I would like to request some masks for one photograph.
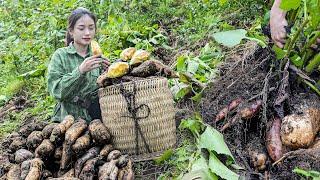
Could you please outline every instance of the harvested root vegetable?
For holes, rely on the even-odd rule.
[[[44,139],[48,139],[50,136],[53,130],[57,125],[57,123],[52,123],[50,124],[49,124],[43,128],[42,132],[43,136]]]
[[[136,66],[149,59],[150,53],[144,50],[140,49],[141,50],[137,50],[133,55],[130,61],[130,65]]]
[[[251,107],[247,107],[243,109],[240,111],[241,117],[242,119],[246,119],[247,120],[253,118],[260,110],[262,106],[262,101],[260,100],[258,100],[256,101],[249,106]]]
[[[243,101],[242,98],[238,98],[232,101],[231,102],[228,106],[219,111],[215,119],[215,123],[225,118],[228,112],[229,112],[233,110],[237,107],[238,107],[241,102]]]
[[[35,152],[35,156],[41,158],[47,158],[54,152],[55,148],[55,147],[51,142],[49,139],[44,139],[46,140],[43,140],[41,144],[36,148]]]
[[[145,62],[144,62],[140,65],[137,67],[133,68],[131,72],[130,71],[130,75],[140,77],[147,77],[157,75],[162,75],[169,78],[176,78],[178,77],[177,73],[170,68],[159,61],[157,60],[150,60]]]
[[[100,152],[100,156],[104,158],[105,159],[107,159],[109,153],[114,150],[113,146],[110,144],[108,144],[104,146]]]
[[[8,172],[12,165],[9,160],[9,155],[7,154],[1,154],[0,157],[0,177],[4,175],[7,171]]]
[[[65,142],[70,145],[74,144],[75,142],[79,137],[85,130],[87,128],[87,124],[85,120],[81,119],[77,121],[66,131],[65,138]]]
[[[116,161],[112,160],[112,161],[106,163],[102,166],[99,168],[98,179],[101,180],[115,180],[117,179],[118,171],[118,167],[116,165]]]
[[[121,77],[127,74],[129,70],[129,64],[126,62],[114,62],[116,63],[112,63],[109,67],[107,73],[105,74],[106,78],[116,78]]]
[[[25,137],[27,137],[34,131],[42,131],[44,127],[49,123],[41,121],[40,122],[30,123],[25,125],[20,128],[19,133],[21,135]]]
[[[27,147],[26,146],[26,139],[22,137],[19,136],[19,137],[14,138],[12,142],[9,147],[10,152],[14,152],[19,149]]]
[[[281,119],[277,117],[276,117],[272,120],[272,124],[270,128],[267,132],[266,137],[266,142],[267,150],[269,155],[273,161],[276,161],[282,157],[283,153],[282,142],[281,143],[280,133]]]
[[[20,175],[21,179],[25,179],[29,172],[31,164],[31,160],[27,160],[21,163],[21,173]]]
[[[61,176],[65,178],[68,177],[74,177],[75,176],[74,169],[75,168],[72,168],[64,174]]]
[[[255,168],[257,170],[261,171],[265,169],[266,167],[267,155],[264,153],[253,152],[250,154],[251,158],[251,162]]]
[[[108,161],[114,160],[120,157],[121,153],[119,150],[115,150],[111,151],[108,155],[107,160]]]
[[[18,149],[20,150],[16,151],[15,156],[15,162],[19,164],[22,162],[27,160],[30,159],[34,158],[34,154],[29,151],[25,149]]]
[[[121,155],[118,159],[116,163],[117,167],[122,168],[126,166],[127,166],[128,161],[129,163],[129,159],[128,155]]]
[[[120,57],[120,59],[127,61],[131,59],[133,55],[136,51],[137,50],[133,47],[130,47],[125,49],[121,52]]]
[[[72,154],[71,145],[66,143],[65,141],[63,144],[62,154],[60,164],[60,170],[64,170],[68,169],[71,164],[70,161],[71,163]]]
[[[91,42],[91,49],[94,56],[98,55],[102,55],[102,51],[98,43],[99,42],[97,42],[93,40]]]
[[[94,158],[89,160],[84,164],[84,165],[82,169],[80,175],[79,173],[79,178],[82,179],[89,180],[93,180],[95,176],[96,172],[96,165],[99,159],[100,158]]]
[[[26,144],[28,148],[33,149],[34,149],[40,145],[43,140],[43,136],[41,131],[34,131],[28,136]]]
[[[82,152],[83,151],[89,148],[90,146],[90,136],[88,131],[87,133],[86,133],[82,136],[78,138],[72,146],[72,150],[76,153]]]
[[[32,160],[31,161],[30,169],[28,174],[29,175],[27,175],[25,180],[39,180],[41,177],[42,176],[44,163],[43,162],[40,158],[36,158]]]
[[[133,180],[134,178],[134,174],[132,168],[132,164],[131,160],[129,160],[126,167],[119,169],[119,171],[117,179],[120,180]]]
[[[20,166],[15,164],[14,165],[13,164],[7,174],[7,180],[18,180],[20,179],[20,175],[21,171],[20,170]]]
[[[75,121],[73,116],[69,115],[67,115],[62,122],[57,125],[52,131],[51,135],[50,136],[50,141],[54,143],[62,140],[63,136],[66,132],[71,126],[74,122]]]
[[[306,110],[304,114],[300,115],[295,114],[289,115],[283,118],[281,126],[281,139],[283,144],[293,149],[304,148],[305,148],[309,146],[313,143],[315,137],[319,130],[320,126],[320,110],[309,108],[311,109]]]
[[[91,121],[89,125],[89,131],[94,142],[98,144],[107,144],[110,140],[111,136],[109,132],[102,122],[98,119]]]
[[[81,180],[79,178],[71,177],[63,177],[59,178],[50,178],[50,180]]]
[[[93,147],[89,149],[87,153],[77,160],[74,166],[75,173],[75,177],[78,177],[82,169],[84,164],[86,161],[95,157],[99,154],[100,148],[96,147]]]

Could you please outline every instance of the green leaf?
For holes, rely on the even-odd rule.
[[[282,0],[280,6],[280,8],[284,10],[289,11],[293,9],[297,9],[300,5],[301,4],[301,0]]]
[[[219,43],[223,44],[223,45],[228,47],[232,47],[236,45],[240,44],[241,40],[247,37],[246,36],[247,31],[243,29],[236,29],[238,30],[233,30],[222,32],[214,33],[213,36],[215,40]]]
[[[177,68],[177,71],[185,71],[186,69],[186,63],[185,65],[186,57],[184,56],[179,56],[177,59],[177,66],[176,64]]]
[[[195,161],[192,165],[191,171],[183,176],[182,179],[183,180],[191,180],[195,179],[208,180],[218,180],[218,177],[210,171],[207,160],[202,156],[200,158]]]
[[[275,45],[272,47],[273,52],[274,51],[276,55],[276,57],[278,60],[284,58],[286,53],[286,51],[280,48]]]
[[[296,66],[300,68],[303,66],[303,60],[302,59],[299,55],[295,54],[294,56],[290,57],[291,62]]]
[[[320,1],[318,0],[308,0],[307,3],[308,10],[310,14],[309,17],[311,17],[311,24],[313,28],[315,28],[319,25],[320,21],[320,13],[319,8],[320,10]]]
[[[231,180],[237,180],[239,179],[239,175],[238,175],[226,167],[214,154],[215,153],[210,152],[209,161],[209,167],[211,170],[213,172],[219,176],[224,179]]]
[[[234,162],[234,158],[231,153],[229,149],[225,143],[224,139],[222,134],[215,129],[210,126],[207,126],[205,131],[202,135],[201,133],[199,144],[201,148],[205,148],[209,150],[209,151],[213,151],[219,154],[223,154],[229,156]]]
[[[202,123],[195,119],[183,119],[180,124],[179,127],[179,129],[189,129],[193,134],[197,134],[197,135],[199,134],[202,127]]]
[[[159,157],[154,160],[157,165],[158,163],[158,165],[164,162],[170,158],[173,154],[173,150],[171,149],[166,150],[160,157]]]
[[[198,69],[199,65],[199,63],[192,59],[191,59],[188,61],[187,72],[189,72],[193,74],[195,74]]]
[[[183,83],[179,83],[177,84],[172,87],[171,88],[172,93],[173,91],[174,96],[176,99],[180,99],[184,97],[186,95],[190,93],[192,88],[191,87],[190,85]]]

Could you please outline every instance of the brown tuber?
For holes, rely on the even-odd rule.
[[[79,137],[72,146],[72,150],[76,153],[82,152],[83,151],[89,148],[90,146],[90,138],[91,140],[89,133],[90,132],[86,132],[83,136]]]
[[[53,130],[57,125],[57,123],[52,123],[50,124],[49,124],[43,128],[42,132],[43,136],[44,139],[48,139],[50,136]]]
[[[73,116],[69,115],[67,115],[62,122],[57,125],[52,131],[51,135],[50,136],[50,140],[53,144],[54,143],[61,140],[66,132],[71,126],[74,122],[75,121]]]
[[[157,60],[150,60],[145,62],[144,62],[140,65],[137,67],[133,68],[133,69],[130,73],[130,75],[140,77],[147,77],[151,76],[160,75],[170,78],[176,78],[178,77],[175,71],[174,71],[169,67]]]
[[[41,144],[36,148],[35,152],[35,156],[41,158],[47,158],[54,152],[55,148],[55,147],[51,142],[49,139],[44,139],[46,140],[43,140]]]
[[[41,178],[44,164],[42,160],[40,158],[36,158],[32,160],[31,159],[30,169],[28,175],[26,176],[26,180],[39,180]]]
[[[34,158],[33,152],[32,154],[30,151],[29,151],[25,149],[18,149],[20,150],[16,151],[15,156],[15,162],[19,164],[24,161],[30,159]]]
[[[109,153],[114,150],[113,146],[110,144],[108,144],[104,146],[100,152],[100,156],[104,158],[105,159],[107,159]]]
[[[306,148],[312,144],[317,133],[318,133],[320,125],[320,110],[311,108],[307,110],[306,110],[304,114],[300,115],[295,114],[289,115],[283,118],[281,126],[281,139],[283,144],[293,149],[304,148]]]
[[[89,125],[89,131],[94,142],[98,144],[107,144],[110,140],[111,137],[109,132],[102,122],[98,119],[91,121]]]
[[[87,124],[85,120],[81,119],[77,121],[66,131],[65,138],[65,143],[67,143],[69,145],[73,145],[74,143],[80,136],[85,130],[87,128]]]
[[[43,140],[43,136],[41,131],[34,131],[28,136],[26,144],[28,148],[33,149],[37,148],[41,143]]]
[[[273,117],[272,123],[270,128],[267,132],[266,137],[266,144],[267,150],[269,155],[273,161],[276,161],[282,157],[283,153],[282,143],[281,140],[280,135],[280,131],[281,119],[277,117],[275,117],[274,119]]]
[[[7,174],[7,180],[18,180],[20,179],[20,175],[21,169],[20,171],[20,166],[15,164],[16,165],[11,166],[11,167]]]
[[[215,119],[215,123],[225,118],[228,112],[232,111],[233,110],[237,107],[238,107],[241,102],[243,101],[242,98],[238,98],[232,101],[231,102],[228,106],[223,108],[223,109],[219,111]]]
[[[78,177],[82,169],[84,164],[86,161],[95,157],[99,154],[100,149],[97,147],[92,147],[94,148],[90,148],[87,153],[77,160],[74,166],[75,173],[75,177]]]

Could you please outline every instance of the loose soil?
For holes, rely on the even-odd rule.
[[[281,81],[281,76],[282,72],[279,71],[277,62],[269,49],[262,49],[254,43],[248,43],[238,47],[230,53],[226,63],[221,66],[221,78],[212,83],[205,92],[199,109],[202,114],[204,121],[216,128],[220,129],[224,123],[230,120],[236,112],[236,110],[230,112],[225,120],[214,124],[214,119],[218,112],[226,106],[233,100],[237,98],[242,97],[244,101],[240,106],[245,106],[249,103],[259,100],[263,100],[263,107],[258,116],[250,121],[245,122],[241,120],[237,123],[223,132],[226,143],[235,157],[238,164],[246,169],[240,174],[248,179],[261,179],[265,178],[276,179],[299,179],[298,175],[291,171],[296,167],[298,167],[309,170],[320,170],[320,154],[311,157],[307,156],[295,156],[287,158],[280,164],[273,166],[270,158],[268,156],[267,167],[264,171],[255,170],[251,162],[249,153],[253,151],[266,152],[265,139],[265,135],[266,131],[270,125],[270,120],[275,114],[274,104]],[[301,113],[305,108],[312,107],[320,108],[320,98],[307,88],[297,83],[297,77],[295,72],[289,70],[289,98],[284,104],[283,115],[295,113]]]

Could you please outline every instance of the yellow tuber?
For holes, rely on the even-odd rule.
[[[137,50],[133,55],[131,60],[130,61],[130,65],[136,65],[140,64],[145,61],[149,59],[150,53],[144,50]]]
[[[120,59],[125,60],[123,61],[127,61],[131,59],[133,55],[136,51],[137,50],[133,47],[129,47],[131,48],[127,48],[122,51],[120,55]]]
[[[129,69],[129,64],[125,62],[116,62],[112,64],[111,64],[106,75],[109,78],[116,78],[121,77],[128,73]]]
[[[94,56],[97,55],[102,55],[102,51],[99,45],[96,41],[92,40],[91,42],[91,46],[92,52]]]

